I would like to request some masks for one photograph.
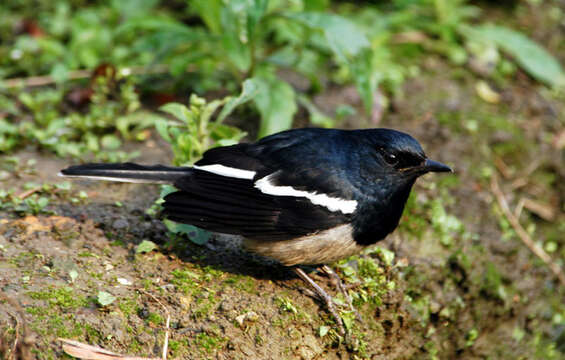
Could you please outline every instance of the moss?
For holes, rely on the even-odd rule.
[[[89,302],[87,298],[81,295],[77,295],[75,291],[71,288],[67,287],[56,288],[50,287],[49,290],[43,291],[32,292],[28,292],[27,295],[33,299],[38,300],[45,300],[49,302],[50,306],[57,306],[63,309],[63,310],[76,309],[76,308],[88,306]]]
[[[216,350],[220,349],[225,343],[226,339],[219,336],[213,335],[208,334],[203,332],[198,334],[194,340],[195,345],[203,352],[209,354]]]
[[[141,353],[143,351],[143,347],[142,346],[136,338],[131,338],[131,339],[128,345],[128,353],[135,354]]]
[[[195,301],[195,308],[191,314],[197,319],[201,319],[206,317],[212,313],[216,306],[218,301],[217,297],[215,296],[216,292],[212,290],[206,292],[201,294]]]
[[[150,312],[147,318],[147,321],[155,326],[159,326],[163,324],[164,322],[164,320],[162,316],[157,313]]]
[[[255,287],[256,282],[253,278],[243,275],[235,275],[225,280],[223,284],[231,285],[237,289],[245,292],[251,294],[257,294],[256,285]]]
[[[194,291],[199,288],[199,284],[195,280],[200,278],[199,275],[192,271],[187,269],[176,269],[171,272],[172,277],[171,282],[173,284],[180,290],[185,294],[193,294]]]
[[[137,295],[133,298],[130,297],[126,298],[120,299],[118,306],[121,311],[128,319],[130,315],[137,313]]]

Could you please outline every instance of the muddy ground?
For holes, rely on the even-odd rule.
[[[161,221],[144,213],[159,195],[159,187],[146,185],[73,182],[71,190],[55,190],[45,211],[33,215],[0,209],[0,353],[12,354],[14,342],[24,358],[65,359],[59,338],[69,338],[124,354],[152,357],[161,356],[168,313],[170,317],[169,357],[182,359],[528,359],[565,358],[565,290],[550,271],[521,241],[498,207],[490,185],[495,177],[512,208],[527,200],[519,219],[536,242],[550,251],[553,261],[562,266],[565,258],[564,224],[565,180],[564,150],[565,106],[555,96],[520,72],[509,82],[492,86],[501,96],[500,104],[488,104],[475,94],[476,75],[450,66],[445,59],[430,56],[422,67],[422,75],[405,83],[402,96],[395,97],[391,110],[376,125],[349,118],[343,127],[384,126],[407,131],[420,140],[430,157],[454,166],[455,175],[429,175],[419,181],[397,232],[378,245],[395,253],[393,261],[388,252],[374,251],[334,265],[343,276],[376,282],[377,286],[351,289],[364,321],[353,321],[348,336],[341,340],[327,311],[287,269],[240,250],[238,239],[215,234],[206,245],[197,245],[186,239],[170,239]],[[28,149],[16,154],[22,165],[0,183],[3,189],[13,189],[18,194],[25,194],[24,183],[60,183],[55,173],[69,162]],[[139,163],[170,162],[168,150],[154,137],[138,146],[142,152]],[[361,106],[350,88],[334,88],[315,100],[325,110],[345,101]],[[312,276],[335,295],[331,282],[312,268]],[[148,253],[135,252],[144,239],[159,245]],[[372,264],[372,278],[363,278],[361,264]],[[101,305],[101,290],[115,297],[109,304]],[[36,165],[24,166],[29,158],[39,159]],[[367,293],[375,299],[361,299]]]

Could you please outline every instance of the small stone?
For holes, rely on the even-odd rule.
[[[123,278],[117,278],[117,281],[119,284],[127,286],[132,285],[132,282],[130,280]]]
[[[437,314],[441,309],[441,304],[435,301],[431,301],[429,307],[430,313],[435,314]]]
[[[112,227],[116,230],[124,229],[129,227],[129,224],[127,220],[123,219],[117,219],[112,225]]]
[[[163,288],[162,289],[170,292],[174,292],[175,288],[176,287],[172,284],[165,284],[159,287]]]

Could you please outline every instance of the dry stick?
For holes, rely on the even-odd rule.
[[[40,191],[43,188],[40,186],[38,186],[23,192],[20,194],[15,196],[23,200],[36,192]]]
[[[26,344],[27,332],[27,326],[23,310],[18,302],[14,299],[9,297],[4,294],[0,293],[0,299],[4,300],[15,308],[16,315],[9,314],[16,320],[15,333],[15,338],[12,350],[9,358],[16,359],[16,354],[20,349],[20,355],[23,360],[31,359],[28,348],[25,347],[29,344]],[[22,336],[20,336],[19,327],[21,330]]]
[[[163,347],[162,359],[165,360],[167,359],[168,345],[169,334],[170,320],[170,312],[169,312],[167,307],[162,303],[152,294],[148,292],[143,289],[137,289],[140,291],[144,293],[149,296],[155,301],[163,308],[167,315],[167,316],[166,324],[165,331],[166,329],[165,336]]]
[[[0,87],[10,88],[27,87],[34,87],[50,85],[56,83],[55,79],[48,75],[44,76],[36,76],[24,78],[18,78],[8,79],[0,82]],[[169,72],[169,66],[162,64],[158,64],[150,67],[144,66],[130,67],[122,68],[122,75],[134,75],[157,74]],[[91,78],[93,70],[73,70],[75,71],[70,71],[68,76],[67,81]],[[187,71],[191,71],[188,68]]]
[[[519,237],[526,246],[548,266],[564,287],[565,285],[565,275],[559,265],[553,262],[551,258],[541,247],[536,244],[522,226],[517,218],[513,214],[503,193],[500,188],[497,177],[494,174],[491,179],[491,190],[495,196],[502,211],[509,222]]]

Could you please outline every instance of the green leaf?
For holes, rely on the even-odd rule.
[[[221,26],[221,18],[222,0],[191,0],[188,4],[192,10],[198,14],[204,22],[210,31],[215,34],[220,34],[222,29]]]
[[[102,147],[108,150],[114,150],[118,149],[121,145],[121,140],[116,136],[112,134],[107,134],[109,135],[104,135],[101,140],[101,143]]]
[[[274,77],[269,76],[267,77],[259,77],[253,78],[259,86],[259,90],[254,99],[254,101],[261,115],[261,123],[259,133],[259,137],[263,137],[270,134],[289,129],[291,127],[294,115],[297,110],[295,95],[293,88],[287,83]]]
[[[168,128],[168,121],[165,119],[160,119],[155,122],[155,127],[157,131],[163,139],[169,143],[172,143],[173,141],[169,133]]]
[[[373,95],[377,86],[377,78],[374,73],[372,61],[373,57],[373,52],[366,34],[354,23],[343,17],[327,13],[309,12],[303,13],[287,13],[286,16],[311,28],[322,32],[330,48],[339,62],[347,66],[351,75],[362,98],[364,103],[366,113],[371,114],[373,103]]]
[[[217,118],[217,122],[220,123],[237,107],[247,102],[252,99],[257,95],[259,86],[255,79],[248,79],[243,82],[241,94],[235,98],[231,98],[225,105]]]
[[[73,283],[74,283],[78,276],[78,272],[74,269],[73,269],[69,271],[70,282]]]
[[[322,113],[316,106],[307,96],[303,95],[298,95],[297,98],[300,105],[304,107],[309,112],[310,116],[310,122],[317,126],[325,127],[329,128],[334,126],[335,122],[332,118]]]
[[[330,328],[331,327],[323,325],[319,327],[319,336],[322,337],[323,337],[329,332]]]
[[[183,122],[188,123],[190,118],[188,109],[185,105],[178,103],[168,103],[158,108],[162,111],[170,114],[183,121]]]
[[[370,43],[365,33],[352,22],[345,18],[340,16],[326,13],[310,12],[302,13],[285,13],[287,17],[299,22],[311,28],[321,30],[333,52],[343,61],[350,57],[358,54],[364,49],[370,47]]]
[[[565,86],[565,72],[556,58],[549,53],[542,47],[520,32],[504,27],[490,24],[474,27],[462,27],[463,34],[470,36],[477,36],[485,40],[493,42],[503,50],[512,56],[523,69],[536,79],[548,85],[556,87]]]
[[[151,252],[157,248],[157,246],[154,242],[147,240],[143,240],[136,248],[136,254],[145,253]]]
[[[211,235],[208,231],[204,230],[192,225],[178,223],[165,219],[163,223],[167,226],[168,230],[176,234],[183,234],[189,237],[191,241],[199,245],[205,244],[209,239]]]
[[[229,126],[222,124],[215,124],[211,133],[210,136],[214,141],[216,146],[228,146],[236,144],[248,133],[242,131],[235,127]]]
[[[107,292],[103,291],[99,291],[97,297],[97,301],[101,306],[105,306],[109,305],[115,301],[117,299],[113,295]]]

